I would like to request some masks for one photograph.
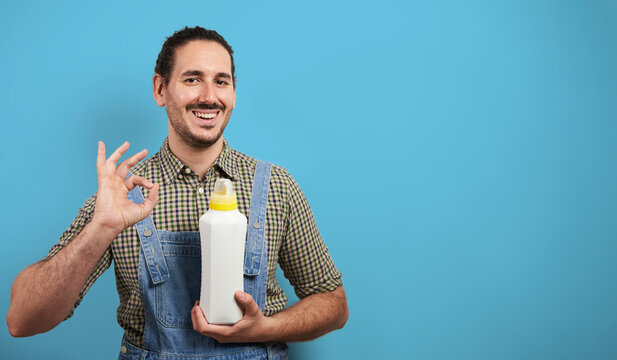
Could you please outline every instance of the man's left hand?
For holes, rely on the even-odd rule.
[[[259,342],[264,342],[272,340],[268,338],[269,331],[270,319],[264,316],[251,295],[237,290],[234,297],[244,312],[243,317],[236,323],[232,325],[220,325],[210,324],[205,317],[198,300],[191,312],[191,316],[194,330],[206,336],[213,338],[222,343]]]

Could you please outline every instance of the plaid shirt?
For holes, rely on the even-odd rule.
[[[268,277],[266,303],[264,315],[269,316],[283,310],[287,303],[287,298],[278,284],[275,274],[278,263],[300,299],[315,293],[332,291],[342,284],[341,273],[337,270],[319,233],[307,200],[297,184],[285,169],[273,165],[267,205],[266,234],[268,253]],[[222,152],[201,181],[198,175],[173,155],[166,140],[157,154],[133,167],[130,172],[160,184],[159,201],[151,215],[158,230],[177,231],[199,231],[199,218],[208,208],[210,194],[213,190],[216,180],[222,177],[231,179],[237,194],[239,211],[249,217],[252,183],[256,160],[230,148],[225,140]],[[140,294],[138,276],[140,241],[135,227],[131,226],[123,231],[112,243],[101,259],[87,281],[74,307],[78,306],[85,294],[99,276],[110,267],[113,258],[120,303],[117,313],[118,324],[125,329],[128,341],[137,346],[143,346],[142,338],[145,324],[145,313]],[[48,258],[57,253],[82,231],[92,218],[96,199],[96,194],[85,202],[74,221],[49,252]],[[143,196],[148,196],[148,190],[142,187]]]

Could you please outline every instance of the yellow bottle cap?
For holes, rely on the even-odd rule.
[[[215,188],[211,195],[209,206],[210,209],[220,211],[227,211],[234,210],[238,208],[237,203],[237,198],[235,193],[233,190],[233,185],[230,179],[218,179],[215,184]]]

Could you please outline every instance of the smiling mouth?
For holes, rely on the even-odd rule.
[[[219,112],[220,111],[212,112],[203,112],[193,111],[193,114],[199,118],[204,119],[213,119]]]

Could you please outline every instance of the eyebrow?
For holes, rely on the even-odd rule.
[[[181,74],[181,77],[190,76],[203,76],[204,74],[202,71],[198,70],[187,70]],[[223,72],[219,72],[216,76],[218,78],[223,78],[231,80],[231,76],[227,73]]]
[[[182,77],[187,76],[202,76],[203,74],[203,72],[198,70],[187,70],[181,74]]]

